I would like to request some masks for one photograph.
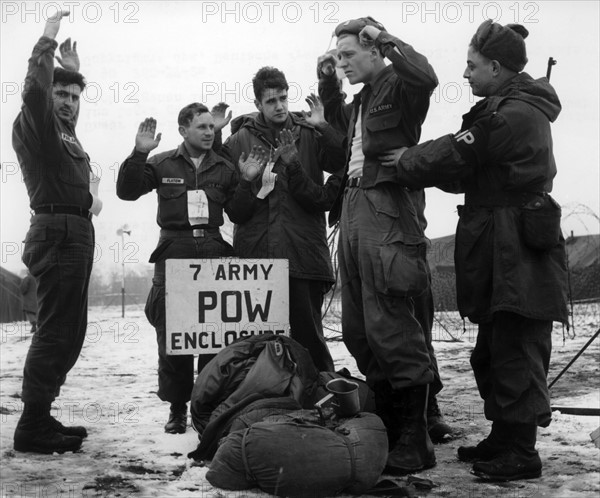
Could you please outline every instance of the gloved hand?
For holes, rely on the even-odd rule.
[[[317,78],[330,77],[335,74],[335,71],[337,60],[336,56],[334,54],[335,50],[326,53],[318,57],[317,62]]]

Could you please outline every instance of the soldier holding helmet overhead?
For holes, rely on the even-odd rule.
[[[435,465],[434,449],[427,428],[426,412],[430,385],[433,393],[441,388],[430,337],[433,312],[429,270],[426,258],[427,239],[424,234],[426,223],[424,215],[425,200],[423,189],[407,189],[398,183],[394,159],[400,148],[418,144],[432,93],[438,82],[435,72],[425,57],[401,40],[387,32],[381,24],[369,17],[344,22],[336,27],[338,61],[327,55],[319,58],[317,69],[319,77],[319,93],[325,108],[325,120],[347,134],[347,161],[343,187],[330,213],[330,226],[339,220],[340,232],[338,254],[342,288],[342,326],[344,342],[375,393],[376,410],[386,425],[391,447],[386,471],[401,474],[417,471]],[[345,74],[351,84],[364,83],[363,87],[350,104],[345,103],[340,81],[335,74],[333,62]]]

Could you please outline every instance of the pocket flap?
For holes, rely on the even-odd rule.
[[[401,297],[416,297],[425,291],[429,284],[429,274],[426,259],[426,244],[407,244],[398,241],[396,242],[382,245],[380,251],[380,255],[383,273],[385,294]]]
[[[205,190],[207,197],[214,202],[215,202],[221,205],[225,202],[226,198],[226,194],[224,193],[222,189],[214,187],[206,187]]]
[[[43,226],[40,226],[36,224],[36,225],[30,227],[27,233],[24,241],[25,243],[32,242],[43,242],[47,240],[47,227]]]
[[[158,189],[158,194],[162,197],[166,199],[172,199],[177,198],[183,195],[186,191],[186,185],[178,185],[168,184],[166,185],[161,185]]]
[[[400,122],[402,118],[402,111],[398,110],[394,110],[383,113],[378,114],[374,116],[371,116],[366,119],[366,128],[374,132],[396,127]]]
[[[71,156],[77,159],[88,159],[87,153],[83,150],[79,144],[75,142],[71,142],[64,140],[62,142],[64,147],[69,154]]]

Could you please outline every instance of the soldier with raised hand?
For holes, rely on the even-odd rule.
[[[136,134],[134,152],[121,164],[116,185],[118,197],[131,202],[155,189],[158,194],[158,208],[156,220],[160,227],[160,239],[149,260],[155,264],[153,284],[147,299],[145,312],[149,322],[155,327],[158,347],[158,398],[170,403],[169,417],[164,427],[165,432],[174,434],[185,433],[187,425],[187,403],[190,399],[195,377],[193,355],[168,355],[166,344],[165,265],[167,259],[201,259],[233,256],[233,248],[223,239],[220,228],[224,223],[224,211],[233,222],[242,223],[248,215],[244,207],[236,208],[247,203],[251,192],[243,186],[259,175],[266,161],[263,151],[254,149],[239,160],[240,175],[231,163],[212,150],[216,126],[223,126],[230,120],[223,116],[223,107],[216,106],[213,111],[217,116],[216,120],[206,106],[200,103],[192,103],[180,110],[178,117],[178,130],[183,140],[178,148],[149,156],[159,145],[161,138],[155,118],[147,118],[140,123]],[[202,368],[214,355],[200,355],[198,359],[198,374]]]
[[[438,82],[434,71],[425,57],[408,44],[387,32],[382,24],[369,17],[345,21],[336,27],[337,45],[337,61],[329,55],[318,60],[319,91],[325,110],[325,120],[347,135],[347,155],[346,172],[339,195],[330,212],[329,225],[339,222],[338,256],[342,288],[342,324],[343,340],[375,394],[376,412],[384,420],[390,442],[387,472],[401,474],[418,471],[436,465],[434,450],[427,428],[427,409],[430,386],[441,389],[430,338],[433,313],[429,270],[426,258],[427,240],[425,236],[424,193],[422,189],[409,190],[399,184],[395,169],[384,162],[388,156],[398,154],[401,148],[418,143],[432,93]],[[335,71],[335,63],[351,84],[364,83],[352,103],[346,104],[341,82]]]
[[[46,22],[43,34],[34,47],[29,63],[23,94],[23,106],[13,125],[13,145],[21,167],[33,214],[26,238],[22,260],[37,281],[38,325],[25,360],[21,399],[25,405],[14,434],[14,450],[49,454],[78,450],[88,431],[82,426],[64,426],[50,414],[51,404],[58,395],[68,373],[77,361],[84,341],[87,324],[88,288],[94,253],[94,228],[91,221],[93,213],[97,215],[102,204],[90,191],[91,163],[76,135],[76,127],[85,80],[79,71],[80,63],[75,44],[68,39],[60,45],[60,57],[56,57],[62,67],[54,67],[54,54],[58,44],[56,40],[62,18],[69,15],[69,11],[59,11]]]
[[[232,133],[225,142],[220,152],[235,162],[255,146],[268,151],[269,157],[266,172],[249,182],[241,182],[251,193],[250,201],[243,208],[249,219],[236,224],[233,243],[237,256],[244,258],[281,258],[289,260],[289,316],[291,337],[309,350],[316,367],[321,371],[334,371],[334,362],[324,337],[321,311],[325,293],[331,288],[334,280],[327,239],[325,213],[329,210],[337,192],[344,155],[340,134],[335,132],[323,118],[319,100],[314,96],[307,97],[307,101],[311,110],[310,115],[290,112],[288,108],[288,83],[283,72],[276,68],[267,66],[258,70],[252,81],[258,113],[240,116],[232,121]],[[324,171],[332,173],[324,184]]]

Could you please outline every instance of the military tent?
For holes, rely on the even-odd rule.
[[[4,323],[25,320],[22,308],[22,304],[20,288],[21,278],[4,268],[0,267],[0,323]]]
[[[571,236],[566,241],[569,270],[569,285],[571,298],[574,302],[600,300],[600,234]],[[453,311],[457,309],[454,264],[454,235],[449,235],[431,240],[431,245],[428,251],[428,258],[432,273],[432,284],[436,311]]]

